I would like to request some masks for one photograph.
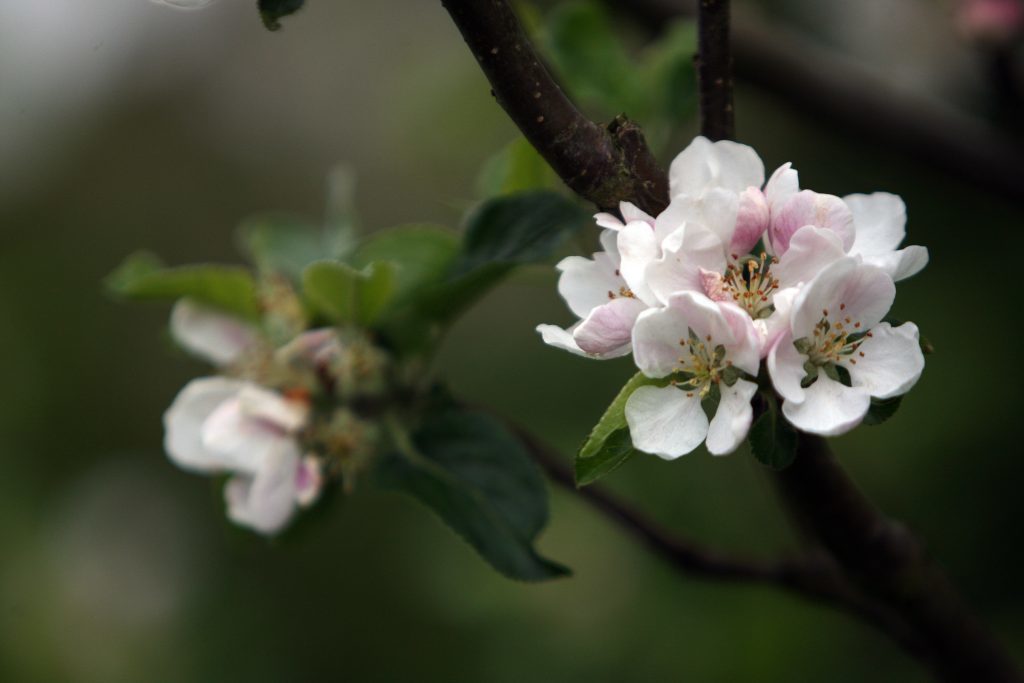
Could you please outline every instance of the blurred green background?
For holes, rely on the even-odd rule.
[[[576,570],[573,578],[536,586],[510,582],[491,570],[424,508],[405,498],[366,490],[333,505],[285,540],[270,543],[229,527],[211,482],[176,470],[162,454],[160,416],[181,385],[208,369],[171,347],[164,330],[167,307],[116,304],[103,293],[100,279],[137,247],[151,248],[171,263],[238,260],[232,230],[247,215],[271,209],[321,216],[330,166],[344,160],[359,173],[358,209],[369,228],[423,220],[454,225],[476,195],[475,178],[481,163],[516,136],[439,3],[407,0],[374,3],[313,0],[276,35],[263,31],[251,2],[224,0],[201,12],[178,12],[140,0],[0,0],[0,460],[0,681],[661,681],[924,681],[923,673],[887,640],[838,613],[762,588],[722,585],[681,578],[570,493],[552,490],[552,520],[539,549]],[[915,320],[938,349],[896,420],[836,440],[842,462],[882,508],[918,530],[973,604],[1016,654],[1024,651],[1019,438],[1019,339],[1015,314],[1022,207],[919,165],[741,83],[736,97],[740,138],[758,148],[769,169],[792,160],[805,186],[837,194],[882,189],[902,194],[909,206],[909,240],[931,248],[928,270],[900,287],[894,315]],[[570,453],[632,370],[628,360],[597,364],[542,346],[533,326],[571,320],[556,293],[552,267],[522,272],[458,323],[443,353],[443,369],[461,396],[500,409]],[[949,25],[948,9],[933,2],[816,3],[778,0],[763,7],[848,58],[885,71],[892,82],[955,106],[978,93],[978,61]],[[672,528],[715,545],[766,555],[796,547],[763,469],[743,450],[720,460],[700,451],[674,463],[638,458],[610,479],[610,486]],[[662,154],[664,163],[697,128],[690,119]],[[623,21],[623,35],[638,41],[643,32]]]

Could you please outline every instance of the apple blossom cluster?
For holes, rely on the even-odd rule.
[[[797,430],[833,436],[852,429],[864,419],[873,399],[889,399],[906,393],[918,380],[924,365],[917,327],[910,322],[895,326],[883,321],[895,299],[895,282],[914,275],[928,263],[928,250],[919,246],[899,247],[905,236],[906,209],[900,197],[882,192],[841,197],[800,189],[796,170],[786,163],[765,182],[764,164],[750,146],[698,137],[670,164],[671,205],[654,218],[626,201],[620,205],[621,218],[605,212],[595,216],[603,249],[589,259],[573,255],[560,262],[558,290],[579,321],[567,329],[542,324],[537,328],[546,343],[589,358],[604,359],[632,354],[637,366],[652,382],[635,390],[626,401],[625,416],[635,448],[670,459],[689,453],[704,441],[711,454],[729,454],[746,438],[753,418],[752,401],[760,386],[782,398],[782,414]]]
[[[164,415],[165,449],[172,461],[183,469],[200,473],[229,475],[224,491],[229,519],[263,534],[277,534],[299,510],[315,503],[328,478],[340,478],[348,488],[374,455],[378,428],[345,404],[374,395],[382,387],[388,361],[385,354],[357,336],[346,338],[333,327],[301,332],[282,345],[273,344],[273,335],[253,324],[182,298],[173,308],[170,324],[172,336],[184,349],[216,366],[218,375],[191,380],[180,392]]]

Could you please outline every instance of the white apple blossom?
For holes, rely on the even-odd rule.
[[[768,354],[767,365],[773,385],[783,400],[783,415],[801,431],[824,435],[836,435],[850,430],[862,421],[870,406],[871,398],[887,399],[906,393],[919,378],[924,366],[917,327],[910,322],[894,327],[881,321],[888,311],[895,297],[895,286],[890,276],[878,266],[861,263],[856,258],[843,257],[821,273],[796,295],[790,312],[788,329],[777,338]]]
[[[194,379],[181,391],[164,416],[166,450],[170,458],[183,469],[210,474],[225,472],[232,475],[224,490],[230,520],[264,534],[275,534],[286,525],[300,505],[309,505],[317,496],[322,480],[316,458],[303,458],[297,435],[307,425],[310,409],[308,398],[288,397],[246,381],[221,377]]]
[[[164,416],[165,448],[171,460],[184,469],[208,474],[225,473],[232,475],[224,489],[229,519],[263,534],[275,534],[286,525],[298,508],[314,503],[324,483],[320,459],[303,453],[299,436],[309,426],[310,402],[308,391],[300,387],[285,394],[245,379],[222,377],[206,377],[193,380],[180,392]],[[272,354],[257,328],[233,316],[188,300],[179,300],[172,312],[170,326],[173,337],[182,347],[220,368],[236,367],[247,357],[258,356],[257,368],[277,360],[285,365],[299,359],[315,368],[327,365],[338,353],[339,342],[333,330],[323,329],[306,332]]]
[[[684,292],[671,297],[666,307],[646,311],[638,318],[633,337],[634,355],[637,365],[646,376],[654,378],[673,377],[668,386],[641,386],[627,400],[625,414],[634,447],[667,459],[673,459],[692,451],[704,441],[712,454],[721,455],[734,451],[745,437],[752,421],[751,400],[758,386],[743,377],[757,375],[760,359],[758,336],[749,315],[731,303],[716,304],[700,294]],[[701,401],[716,395],[719,400],[714,416],[709,421]]]

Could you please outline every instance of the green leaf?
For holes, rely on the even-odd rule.
[[[381,231],[370,236],[355,249],[347,260],[354,268],[362,268],[373,262],[384,261],[392,262],[396,268],[396,280],[395,303],[404,302],[421,294],[425,288],[438,284],[444,280],[457,256],[459,247],[458,236],[450,229],[429,224],[400,226]]]
[[[538,189],[551,189],[558,186],[558,178],[547,163],[525,138],[520,137],[508,144],[486,162],[480,173],[477,182],[478,192],[485,197],[511,194],[523,191]]]
[[[616,432],[627,427],[625,415],[625,406],[628,399],[636,389],[645,386],[667,386],[669,379],[650,379],[639,371],[623,386],[594,427],[577,455],[577,459],[585,459],[597,456],[604,447],[606,441]]]
[[[372,325],[394,296],[396,285],[395,267],[389,262],[373,262],[360,271],[338,261],[319,261],[307,267],[303,274],[303,290],[306,297],[315,310],[337,324],[354,324],[362,326]]]
[[[268,30],[275,31],[281,29],[280,19],[297,11],[304,5],[304,0],[258,0],[258,6],[263,23]]]
[[[454,270],[454,275],[463,275],[479,268],[496,264],[508,266],[539,261],[548,258],[565,239],[589,222],[589,217],[573,202],[559,194],[548,191],[532,191],[496,198],[483,203],[469,216],[463,242],[463,253]]]
[[[871,398],[869,409],[864,419],[863,424],[870,426],[882,424],[892,417],[898,410],[903,399],[902,395],[886,399]]]
[[[351,248],[353,240],[351,229],[340,226],[320,229],[292,216],[256,216],[244,222],[239,231],[239,239],[243,248],[260,270],[267,273],[280,273],[299,281],[304,269],[317,260],[342,258]]]
[[[608,15],[600,5],[592,2],[570,2],[560,4],[548,15],[545,42],[557,72],[564,78],[570,91],[590,108],[596,107],[606,116],[624,109],[631,111],[639,96],[633,65],[614,29]]]
[[[577,487],[583,487],[593,483],[614,471],[624,464],[638,452],[634,449],[628,428],[624,427],[615,431],[602,441],[600,449],[592,455],[587,457],[577,457],[575,461],[575,479]]]
[[[565,567],[539,555],[532,545],[548,520],[547,494],[542,476],[519,442],[500,423],[481,413],[450,410],[428,420],[409,444],[402,434],[395,434],[400,452],[383,459],[376,472],[378,485],[409,494],[431,509],[498,571],[513,579],[535,581],[563,576],[569,573]]]
[[[776,470],[786,469],[796,457],[797,434],[795,430],[782,416],[774,396],[763,394],[767,406],[764,412],[753,424],[748,436],[753,454],[760,462]]]
[[[173,300],[185,298],[252,320],[258,320],[260,313],[256,282],[249,271],[243,267],[206,264],[192,265],[169,268],[164,266],[156,256],[147,252],[139,252],[128,257],[105,281],[108,290],[121,297],[140,300]]]

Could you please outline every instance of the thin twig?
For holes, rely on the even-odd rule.
[[[974,116],[898,88],[851,62],[748,10],[733,19],[733,43],[736,78],[774,94],[805,117],[822,122],[850,139],[871,143],[895,157],[901,157],[935,169],[961,181],[1013,200],[1024,201],[1024,144]],[[693,16],[695,0],[607,0],[655,32],[661,32],[674,18]]]
[[[606,126],[600,126],[581,114],[550,75],[506,0],[441,0],[491,84],[493,95],[526,137],[570,188],[602,209],[616,210],[620,201],[629,200],[651,214],[659,213],[667,206],[668,193],[667,178],[650,151],[639,128],[624,116],[619,116]]]

